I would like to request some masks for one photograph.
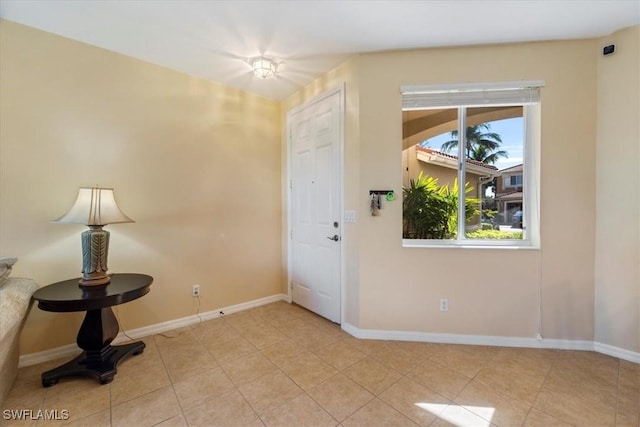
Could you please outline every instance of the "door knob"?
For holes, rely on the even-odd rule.
[[[339,239],[340,239],[338,235],[337,234],[331,237],[327,237],[327,239],[335,241],[339,241]]]

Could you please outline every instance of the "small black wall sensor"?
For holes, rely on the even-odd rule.
[[[613,44],[609,45],[608,45],[603,48],[603,55],[609,55],[614,53],[615,51],[615,45]]]

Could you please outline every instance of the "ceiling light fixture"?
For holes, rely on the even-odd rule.
[[[251,64],[255,76],[263,79],[267,79],[275,77],[276,73],[277,64],[271,59],[263,57],[259,57],[252,60]]]

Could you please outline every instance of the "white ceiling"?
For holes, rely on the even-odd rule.
[[[480,0],[366,1],[346,0],[284,1],[144,0],[140,1],[30,0],[0,0],[0,17],[209,80],[278,100],[282,99],[357,53],[399,49],[599,37],[625,27],[640,24],[640,0]],[[261,80],[253,77],[247,59],[261,55],[276,58],[279,63],[279,73],[277,79]]]

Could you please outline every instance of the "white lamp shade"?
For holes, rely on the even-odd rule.
[[[114,195],[114,190],[110,188],[96,188],[80,188],[77,198],[74,204],[66,214],[54,221],[58,223],[74,223],[88,225],[103,225],[117,223],[135,222],[125,215],[119,208],[116,203]]]

